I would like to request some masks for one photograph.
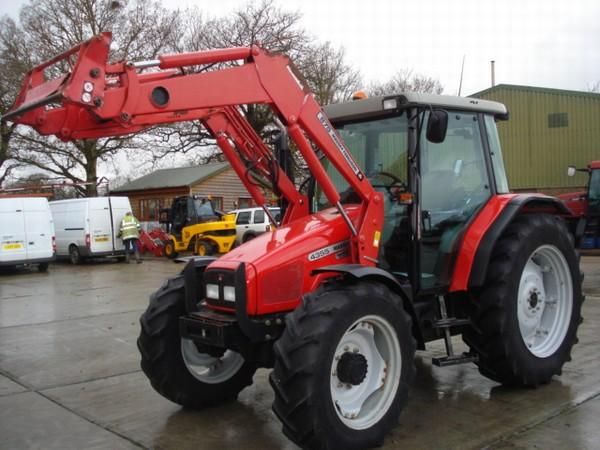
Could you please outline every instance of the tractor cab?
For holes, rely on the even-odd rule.
[[[378,266],[392,273],[399,279],[411,283],[417,292],[441,289],[446,290],[450,283],[460,237],[476,213],[495,194],[509,192],[495,121],[506,118],[505,106],[493,102],[417,94],[402,94],[397,96],[373,98],[328,107],[326,111],[357,163],[362,169],[375,189],[383,194],[384,202],[384,224],[381,235]],[[342,203],[357,202],[357,196],[332,165],[327,165],[328,172],[341,193]],[[331,206],[317,187],[314,208],[319,210]]]
[[[577,215],[585,218],[585,232],[587,245],[595,246],[596,239],[600,237],[600,161],[591,161],[586,168],[578,168],[569,165],[567,174],[570,176],[575,176],[577,172],[581,172],[586,173],[589,177],[586,191],[562,194],[559,196],[572,211]]]
[[[588,190],[588,213],[590,217],[600,218],[600,162],[596,162],[597,167],[590,167],[590,178]]]

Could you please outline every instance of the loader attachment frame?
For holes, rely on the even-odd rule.
[[[245,186],[258,204],[266,206],[264,196],[249,174],[250,169],[267,176],[273,181],[274,190],[289,202],[283,224],[309,213],[308,202],[278,165],[271,152],[240,111],[239,105],[264,104],[269,106],[284,125],[329,202],[336,207],[351,231],[351,252],[354,263],[376,266],[380,234],[383,224],[383,198],[371,185],[295,68],[286,56],[270,53],[256,46],[213,50],[160,56],[151,61],[108,63],[111,33],[102,33],[31,70],[26,77],[13,107],[2,119],[31,126],[44,135],[54,135],[63,140],[90,139],[131,134],[158,125],[199,119],[213,136]],[[361,200],[361,212],[354,221],[349,218],[340,201],[340,195],[319,159],[316,149],[320,150],[355,191]],[[52,65],[70,63],[71,72],[52,79],[46,79],[45,72]],[[206,66],[242,60],[242,65],[228,65],[209,71],[185,71],[190,67]],[[154,72],[141,72],[152,67]]]

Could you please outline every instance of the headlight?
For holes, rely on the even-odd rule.
[[[223,292],[225,301],[234,302],[235,302],[235,288],[232,286],[224,286]]]
[[[398,107],[396,98],[389,98],[383,100],[383,105],[382,105],[384,110],[396,109]]]
[[[212,299],[219,300],[219,286],[215,284],[207,284],[206,287],[206,297]]]

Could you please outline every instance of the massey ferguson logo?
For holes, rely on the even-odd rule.
[[[362,180],[364,177],[360,169],[354,160],[352,156],[348,150],[335,130],[334,130],[322,111],[317,114],[318,119],[326,130],[336,146],[342,154],[344,158],[348,164],[359,180]]]

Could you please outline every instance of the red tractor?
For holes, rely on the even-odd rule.
[[[586,168],[578,169],[574,166],[569,166],[568,171],[568,176],[575,176],[577,172],[583,172],[588,174],[589,178],[586,191],[562,194],[558,196],[570,208],[574,215],[584,217],[586,221],[586,229],[584,241],[589,241],[588,247],[600,247],[600,161],[592,161]]]
[[[107,63],[110,35],[106,32],[30,71],[12,110],[3,118],[67,140],[130,134],[163,123],[198,119],[213,136],[257,204],[271,215],[256,178],[269,183],[282,202],[281,224],[271,218],[274,229],[218,258],[191,258],[179,276],[168,280],[152,297],[142,318],[138,342],[143,370],[158,393],[184,407],[201,408],[231,400],[250,383],[258,367],[273,368],[269,379],[276,395],[272,408],[283,424],[283,432],[301,447],[359,449],[381,444],[404,408],[414,373],[415,350],[424,350],[428,342],[444,338],[448,355],[432,361],[439,366],[475,362],[482,374],[504,385],[535,386],[549,382],[569,360],[581,319],[582,279],[575,247],[578,220],[559,200],[541,195],[509,194],[495,121],[508,119],[505,106],[484,100],[406,93],[320,107],[287,56],[271,54],[255,46],[163,56],[151,61]],[[264,104],[272,108],[282,133],[281,145],[275,151],[265,144],[248,123],[239,105]],[[292,140],[311,173],[298,190],[290,168],[286,135]],[[66,58],[72,62],[72,71],[58,79],[45,80],[43,69]],[[470,351],[456,355],[451,337],[461,334]],[[215,68],[215,63],[242,61],[241,65]]]

